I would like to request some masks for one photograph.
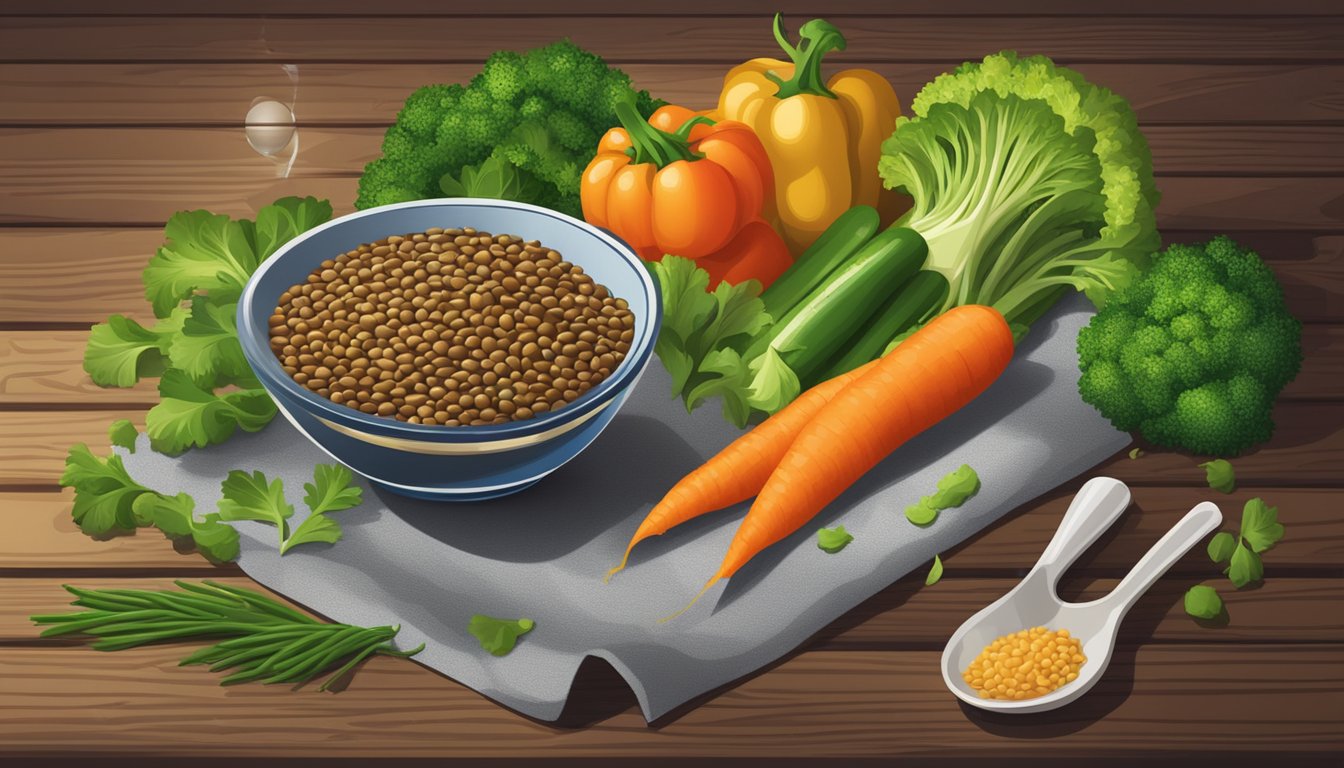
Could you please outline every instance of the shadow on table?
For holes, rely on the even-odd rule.
[[[496,560],[512,562],[546,562],[572,552],[606,532],[643,505],[650,505],[680,478],[680,467],[698,464],[698,455],[671,427],[649,416],[618,415],[590,447],[544,482],[513,495],[483,502],[446,504],[408,498],[375,488],[374,495],[401,519],[422,532],[461,551]],[[564,525],[556,525],[557,518],[563,518]]]

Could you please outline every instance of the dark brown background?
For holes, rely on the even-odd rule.
[[[901,756],[942,763],[977,758],[1131,763],[1141,758],[1338,761],[1344,740],[1344,524],[1341,497],[1344,424],[1344,16],[1329,2],[1206,3],[1041,1],[779,2],[758,11],[698,0],[653,9],[631,2],[236,1],[229,3],[119,2],[53,0],[0,6],[0,514],[0,757],[113,756],[162,759],[268,755],[299,759],[542,757],[558,763],[627,765],[715,756],[862,761]],[[496,48],[530,48],[564,35],[605,56],[660,98],[709,106],[727,67],[753,55],[774,55],[767,14],[778,7],[796,24],[819,13],[841,26],[851,45],[834,63],[872,67],[891,79],[906,104],[921,84],[958,63],[1004,48],[1050,55],[1130,98],[1150,140],[1163,199],[1158,218],[1168,242],[1226,233],[1258,249],[1280,276],[1294,312],[1304,320],[1305,369],[1281,397],[1274,440],[1235,463],[1242,489],[1219,500],[1234,522],[1245,499],[1259,494],[1278,507],[1288,535],[1266,558],[1266,583],[1234,593],[1199,552],[1192,553],[1138,605],[1125,625],[1114,665],[1096,691],[1061,712],[1015,719],[989,717],[959,706],[942,686],[936,661],[944,641],[961,620],[1008,588],[1035,561],[1078,483],[1059,488],[946,556],[946,577],[931,589],[912,576],[878,595],[771,668],[647,727],[615,672],[597,663],[585,668],[561,727],[532,722],[410,662],[376,658],[338,696],[257,686],[222,689],[206,671],[176,668],[179,647],[100,654],[68,642],[39,642],[25,616],[61,608],[59,584],[161,586],[173,578],[210,576],[249,584],[238,570],[177,553],[153,532],[96,543],[79,534],[69,520],[69,496],[56,487],[66,446],[82,440],[101,450],[112,418],[140,420],[155,396],[152,386],[103,391],[89,383],[79,363],[87,327],[115,311],[145,317],[138,276],[173,210],[202,207],[241,216],[286,193],[329,197],[339,213],[350,211],[358,175],[408,92],[423,83],[465,81]],[[1096,471],[1131,482],[1138,508],[1073,571],[1066,596],[1099,595],[1190,505],[1209,496],[1195,458],[1152,450],[1138,461],[1119,455]],[[291,96],[282,64],[298,65],[301,154],[288,180],[246,146],[240,124],[255,96]],[[1180,595],[1201,580],[1221,587],[1231,619],[1227,626],[1202,626],[1182,614]]]

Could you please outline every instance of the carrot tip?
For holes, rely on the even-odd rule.
[[[717,575],[710,579],[697,595],[684,607],[674,613],[659,619],[657,623],[662,624],[670,621],[682,615],[695,605],[702,596],[721,579]]]

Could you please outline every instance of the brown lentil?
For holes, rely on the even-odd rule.
[[[435,228],[366,244],[322,263],[302,282],[285,291],[269,321],[271,349],[288,375],[301,385],[350,409],[414,423],[449,426],[503,423],[562,408],[612,374],[621,363],[633,339],[634,317],[625,300],[614,297],[581,269],[538,242],[466,228]]]

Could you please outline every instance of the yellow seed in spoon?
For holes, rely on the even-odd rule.
[[[1067,629],[1051,630],[1044,627],[1035,627],[1000,637],[988,645],[966,669],[962,678],[984,699],[1022,700],[1039,697],[1077,679],[1080,668],[1086,661],[1080,641],[1072,636]]]

